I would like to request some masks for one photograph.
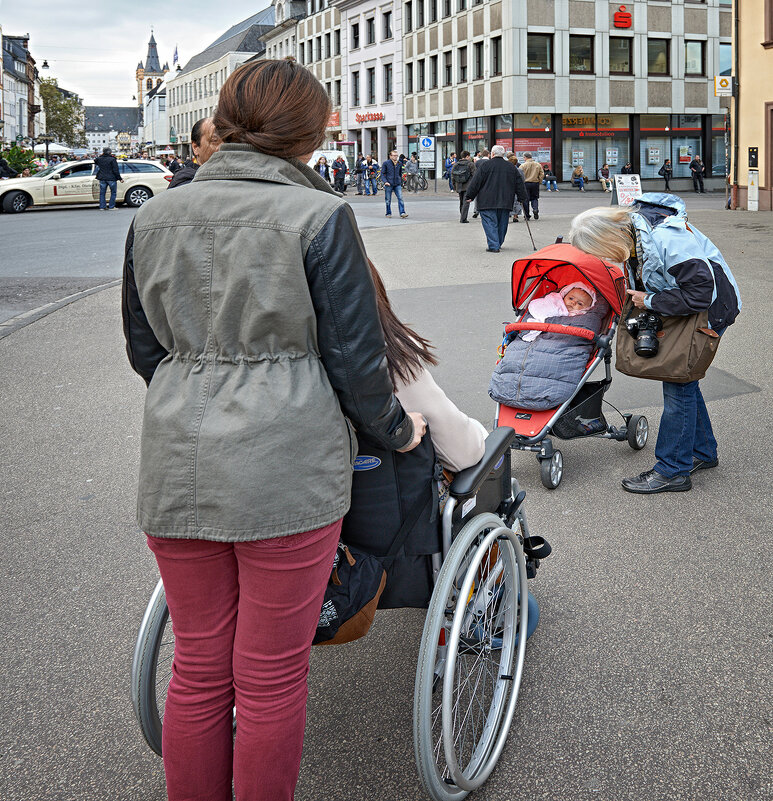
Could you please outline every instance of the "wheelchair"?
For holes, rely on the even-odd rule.
[[[484,457],[478,464],[455,475],[441,517],[442,552],[431,556],[434,587],[426,616],[419,653],[414,695],[413,730],[415,760],[419,776],[428,795],[436,801],[458,801],[482,785],[491,774],[502,752],[514,714],[524,667],[527,638],[536,626],[539,611],[535,599],[528,593],[527,580],[534,577],[541,560],[550,554],[550,545],[540,537],[530,536],[523,504],[525,493],[511,476],[510,451],[515,435],[513,428],[499,427],[487,437]],[[134,652],[131,678],[133,707],[148,746],[160,756],[162,719],[174,652],[174,636],[161,580],[152,595],[141,624]]]

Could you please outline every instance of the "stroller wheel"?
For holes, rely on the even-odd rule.
[[[554,450],[551,457],[540,460],[540,471],[542,484],[549,489],[554,489],[558,487],[562,479],[563,473],[563,458],[560,450]]]
[[[630,447],[635,450],[640,450],[644,448],[648,440],[649,430],[648,419],[642,415],[632,415],[627,422],[627,440]]]

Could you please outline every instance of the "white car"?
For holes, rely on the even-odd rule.
[[[95,176],[96,170],[93,159],[63,163],[48,167],[30,177],[0,180],[0,208],[6,213],[20,213],[32,205],[41,206],[92,203],[99,203],[100,185]],[[138,207],[151,197],[167,189],[173,174],[159,162],[135,159],[118,160],[119,171],[124,183],[118,182],[116,188],[116,202]],[[107,199],[111,195],[108,188]]]

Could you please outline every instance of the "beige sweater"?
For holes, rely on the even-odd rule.
[[[395,393],[406,412],[418,412],[424,415],[429,425],[431,437],[436,453],[443,466],[454,472],[458,471],[477,463],[484,455],[484,443],[488,433],[481,423],[461,412],[436,383],[428,371],[423,370],[416,380],[405,386],[399,380]]]

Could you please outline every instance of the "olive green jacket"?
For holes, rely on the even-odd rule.
[[[283,536],[324,526],[341,518],[349,508],[352,464],[357,448],[347,417],[358,430],[389,448],[401,448],[412,439],[413,427],[391,390],[370,271],[351,209],[304,165],[261,154],[248,145],[226,145],[197,171],[193,182],[151,199],[138,211],[127,245],[124,278],[124,325],[130,362],[149,382],[143,421],[137,521],[145,533],[157,536],[239,542]]]

